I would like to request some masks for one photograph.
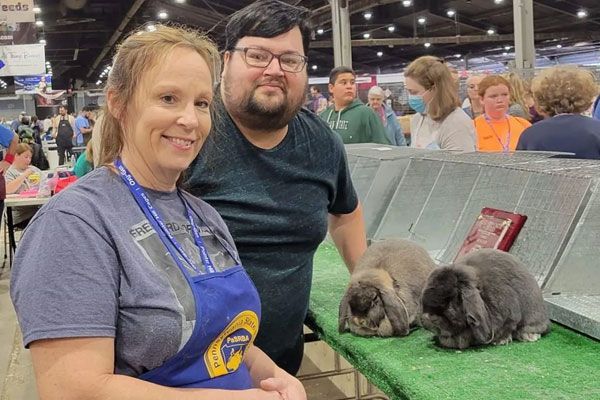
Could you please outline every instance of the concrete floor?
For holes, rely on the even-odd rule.
[[[29,351],[23,348],[21,333],[16,320],[16,316],[9,295],[9,284],[10,270],[6,266],[0,270],[0,400],[38,400],[34,376]],[[335,387],[327,378],[306,381],[305,383],[308,399],[315,400],[331,400],[344,398],[344,394]],[[315,365],[305,358],[299,374],[304,374],[320,372]],[[3,244],[0,240],[0,254],[3,254]],[[4,260],[0,257],[0,263]]]

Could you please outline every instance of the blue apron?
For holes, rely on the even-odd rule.
[[[192,211],[181,193],[178,193],[186,209],[193,236],[199,251],[204,270],[199,270],[167,228],[162,219],[142,188],[124,166],[119,158],[114,162],[124,182],[190,285],[195,301],[196,321],[190,338],[180,351],[160,366],[142,374],[139,378],[157,384],[170,387],[197,388],[210,388],[236,390],[248,389],[254,387],[247,367],[243,361],[245,351],[253,342],[257,334],[260,320],[260,301],[256,289],[241,265],[237,265],[222,272],[216,271],[209,256],[201,236],[193,220]],[[193,276],[183,264],[184,260],[193,269],[203,273]]]

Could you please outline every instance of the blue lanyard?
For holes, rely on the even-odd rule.
[[[507,152],[506,153],[510,151],[510,142],[511,136],[510,121],[507,115],[505,115],[505,118],[507,122],[508,128],[507,136],[506,140],[506,144],[503,143],[496,131],[491,120],[488,115],[484,113],[484,118],[492,130],[497,139],[501,145],[503,149],[503,152]]]
[[[168,247],[169,241],[172,245],[186,262],[195,272],[200,273],[196,265],[186,253],[181,245],[167,228],[158,212],[153,206],[150,200],[144,190],[126,168],[123,164],[119,157],[114,162],[115,167],[119,170],[122,179],[132,194],[134,198],[163,242]],[[178,190],[178,194],[184,204],[195,242],[198,248],[202,263],[209,274],[216,272],[208,253],[203,240],[194,222],[191,210],[188,204]],[[179,259],[173,255],[172,256],[175,262],[181,267],[183,267]]]

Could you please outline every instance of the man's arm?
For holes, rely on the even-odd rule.
[[[13,133],[10,143],[6,150],[4,158],[0,163],[0,173],[6,171],[12,163],[12,161],[16,152],[16,148],[19,142],[19,139],[17,135]]]
[[[329,214],[329,231],[332,238],[350,273],[352,273],[358,260],[363,254],[367,247],[365,226],[364,221],[361,204],[359,202],[356,209],[348,214]]]

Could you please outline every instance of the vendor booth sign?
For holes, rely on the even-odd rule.
[[[67,92],[64,90],[48,90],[45,92],[36,91],[34,96],[35,100],[36,107],[55,107],[67,104]]]
[[[33,0],[0,0],[0,21],[13,22],[35,22],[35,14],[33,10],[34,7]]]
[[[0,46],[0,76],[40,75],[45,74],[45,59],[44,46],[40,44],[28,44],[24,45]]]
[[[47,75],[35,76],[14,76],[15,94],[25,94],[46,93],[51,91],[52,87],[52,74],[45,74]]]
[[[7,45],[28,44],[37,42],[36,38],[37,32],[35,25],[31,22],[27,23],[5,23],[0,20],[0,45]]]

